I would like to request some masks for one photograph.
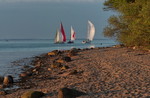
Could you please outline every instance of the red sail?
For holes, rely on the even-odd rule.
[[[75,33],[74,31],[73,38],[76,39]]]
[[[64,29],[62,23],[61,24],[61,32],[63,36],[63,42],[67,41],[66,40],[66,37]]]

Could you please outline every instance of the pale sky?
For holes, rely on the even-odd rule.
[[[92,21],[95,26],[96,30],[96,34],[95,38],[99,38],[103,37],[103,36],[102,32],[107,23],[107,20],[114,12],[103,11],[103,4],[104,0],[0,0],[0,39],[53,39],[55,35],[56,29],[60,28],[60,22],[62,22],[67,36],[70,36],[70,26],[74,26],[73,27],[77,34],[77,38],[85,38],[85,34],[87,31],[87,22],[88,20]]]

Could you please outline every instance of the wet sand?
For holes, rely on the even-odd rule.
[[[67,62],[60,62],[64,66],[68,66],[65,68],[56,68],[52,67],[53,61],[60,58],[65,55],[67,57],[69,50],[62,53],[58,56],[48,56],[46,53],[40,56],[34,57],[34,61],[31,63],[35,66],[32,68],[27,68],[25,69],[29,74],[20,81],[14,84],[20,86],[20,88],[16,90],[10,91],[5,95],[0,95],[0,98],[19,98],[25,92],[31,90],[41,91],[46,94],[43,98],[57,98],[59,89],[65,87],[79,91],[85,93],[76,98],[124,98],[128,97],[135,98],[141,98],[150,97],[150,52],[143,51],[139,50],[134,50],[130,48],[120,47],[109,47],[107,48],[100,48],[88,49],[78,50],[77,55],[71,57],[71,61]]]

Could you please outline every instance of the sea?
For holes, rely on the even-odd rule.
[[[23,71],[22,69],[25,65],[29,65],[32,57],[54,50],[67,50],[73,48],[79,48],[84,49],[82,48],[101,47],[108,47],[117,44],[115,40],[104,37],[103,32],[104,27],[108,26],[108,18],[117,13],[113,11],[103,11],[104,6],[103,4],[105,0],[0,0],[0,76],[12,75],[16,79],[18,79],[18,75]],[[68,39],[70,35],[70,28],[72,25],[76,33],[76,38],[75,43],[71,44],[63,43],[65,44],[54,44],[54,40],[56,29],[60,28],[60,23],[62,22]],[[90,20],[94,25],[96,30],[94,39],[91,44],[82,44],[81,42],[86,38],[87,26],[87,21]]]
[[[14,39],[0,40],[0,75],[2,76],[11,75],[15,78],[17,79],[20,72],[22,72],[22,70],[21,70],[25,64],[24,65],[25,61],[28,65],[27,61],[28,62],[30,62],[32,60],[31,57],[37,56],[41,54],[49,52],[53,50],[67,50],[73,48],[79,48],[81,49],[86,48],[103,47],[109,47],[117,44],[118,43],[114,40],[106,38],[102,38],[104,39],[97,39],[93,40],[90,44],[82,44],[83,39],[78,39],[72,44],[65,43],[63,44],[54,44],[54,40],[52,39]],[[18,65],[15,64],[18,63]]]

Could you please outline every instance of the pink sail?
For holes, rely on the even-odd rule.
[[[60,30],[62,34],[63,40],[63,42],[66,42],[66,37],[64,29],[62,23],[61,24],[61,30]]]

